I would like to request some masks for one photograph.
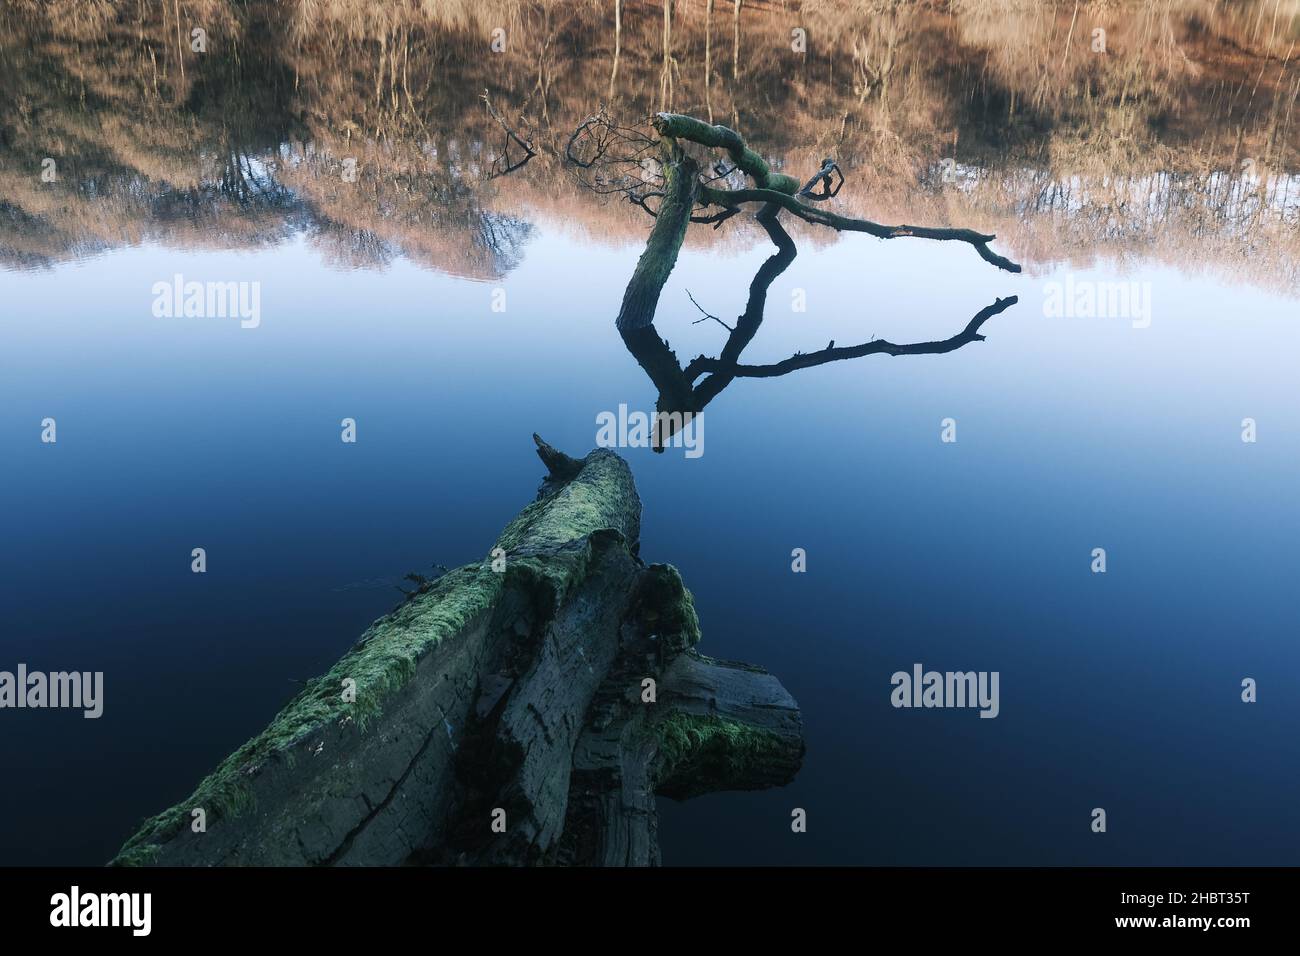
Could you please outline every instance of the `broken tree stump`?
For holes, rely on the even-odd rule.
[[[259,735],[234,752],[183,802],[146,821],[112,861],[116,865],[334,865],[479,864],[646,865],[659,863],[655,795],[684,799],[708,792],[779,787],[794,778],[804,755],[799,708],[777,679],[758,667],[711,659],[694,650],[701,634],[691,596],[674,567],[639,560],[640,502],[626,461],[607,449],[573,459],[533,436],[549,473],[536,499],[507,526],[487,558],[421,584],[402,605],[377,621],[327,674],[310,682]],[[196,833],[194,810],[202,810],[207,828]]]

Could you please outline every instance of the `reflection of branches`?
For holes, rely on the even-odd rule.
[[[711,319],[717,322],[729,331],[734,331],[733,327],[729,326],[718,317],[704,310],[694,298],[690,291],[686,290],[687,295],[691,302],[702,313],[702,317],[691,324],[697,324]]]
[[[254,168],[254,160],[244,151],[231,147],[224,155],[220,174],[215,185],[215,191],[219,194],[232,198],[244,204],[254,204],[270,206],[280,206],[292,199],[289,189],[280,184],[263,163]]]
[[[810,223],[827,226],[838,231],[863,232],[882,239],[908,237],[962,241],[971,244],[986,261],[1006,271],[1021,272],[1019,265],[993,252],[987,245],[997,237],[968,229],[883,225],[868,220],[843,216],[811,206],[800,200],[824,201],[836,196],[844,182],[843,173],[833,159],[825,158],[821,169],[796,192],[797,182],[787,175],[773,172],[765,161],[750,149],[738,134],[724,126],[710,126],[689,116],[661,113],[652,120],[656,129],[665,137],[683,139],[710,147],[726,149],[738,167],[755,180],[755,188],[719,189],[701,184],[696,199],[706,206],[718,206],[725,211],[749,203],[762,203],[767,207],[779,207]]]
[[[488,253],[491,257],[493,272],[499,275],[504,275],[516,268],[523,259],[523,248],[534,234],[534,226],[522,218],[480,211],[473,237],[474,244]]]
[[[843,173],[833,159],[829,157],[823,160],[822,168],[810,178],[797,195],[816,201],[825,201],[837,195],[845,180]],[[832,174],[838,175],[838,182],[833,182]],[[813,188],[820,184],[822,188],[820,193]]]
[[[982,234],[970,229],[923,227],[907,225],[889,226],[862,219],[842,216],[801,203],[796,197],[769,189],[716,190],[705,187],[702,192],[707,202],[729,208],[752,202],[773,203],[810,223],[827,226],[838,231],[862,232],[883,239],[906,237],[961,241],[971,244],[982,258],[1005,271],[1016,273],[1021,272],[1021,266],[993,252],[987,245],[997,237],[992,234]]]
[[[588,118],[573,131],[565,145],[564,155],[582,185],[600,194],[623,193],[649,211],[644,201],[662,181],[658,160],[658,142],[638,129],[620,125],[610,118],[603,106],[598,113]]]
[[[810,353],[798,353],[781,362],[764,365],[725,364],[718,360],[701,356],[692,361],[684,372],[688,376],[720,371],[734,377],[748,377],[752,378],[775,377],[800,369],[813,367],[835,361],[862,357],[874,354],[902,355],[941,354],[953,351],[969,343],[986,339],[979,331],[986,321],[1018,302],[1018,296],[997,299],[974,316],[962,331],[944,340],[920,343],[898,344],[878,339],[852,347],[834,347],[833,341],[824,349]]]
[[[759,268],[750,284],[745,310],[732,328],[703,309],[688,292],[688,296],[705,317],[714,319],[728,329],[729,335],[717,359],[700,355],[683,368],[674,353],[652,324],[620,329],[624,342],[660,392],[655,408],[659,414],[652,446],[661,452],[676,430],[688,421],[684,413],[698,414],[736,378],[773,378],[804,368],[875,354],[903,355],[944,354],[985,338],[980,330],[989,319],[1016,304],[1017,297],[1000,298],[975,315],[962,331],[947,339],[930,342],[898,344],[876,339],[860,345],[836,348],[833,341],[824,349],[809,353],[797,353],[784,361],[765,365],[741,365],[738,359],[755,337],[763,321],[768,289],[798,255],[795,244],[778,220],[781,206],[765,206],[756,217],[777,249]],[[657,430],[661,422],[667,430]]]
[[[581,185],[599,195],[621,195],[652,217],[659,215],[658,201],[665,198],[664,143],[649,136],[640,129],[621,125],[612,119],[603,106],[600,111],[580,124],[569,137],[564,150],[565,159]],[[716,229],[739,212],[739,208],[727,208],[713,213],[691,215],[689,222],[712,225]],[[710,177],[700,176],[702,185],[725,182],[738,168],[720,162],[713,165]]]
[[[897,345],[880,339],[849,348],[836,348],[833,340],[821,351],[796,355],[772,365],[742,365],[739,358],[761,326],[769,287],[797,256],[795,244],[778,220],[783,210],[811,223],[888,238],[909,236],[970,242],[987,261],[1016,273],[1020,266],[992,252],[986,244],[996,237],[964,229],[883,226],[869,221],[840,216],[809,204],[828,201],[838,195],[846,177],[831,157],[804,183],[772,168],[731,129],[678,114],[660,113],[650,120],[660,140],[611,122],[603,110],[575,130],[565,149],[566,159],[595,191],[622,192],[656,220],[626,288],[615,324],[626,346],[659,390],[653,448],[662,452],[668,439],[736,378],[776,377],[799,369],[872,354],[941,354],[982,339],[981,325],[1017,302],[1016,296],[999,299],[976,315],[960,333],[941,341]],[[659,299],[674,266],[691,222],[711,222],[716,227],[749,203],[761,203],[756,218],[778,250],[763,263],[751,283],[745,310],[732,328],[701,307],[688,290],[688,298],[703,315],[728,329],[728,338],[718,358],[697,357],[684,368],[654,325]],[[644,169],[652,147],[658,154],[656,182],[645,187],[634,183],[625,168],[634,161]],[[679,140],[726,152],[731,164],[715,163],[709,168],[685,150]],[[753,182],[752,188],[714,187],[738,172]],[[715,205],[722,212],[706,214],[701,209]],[[611,177],[603,169],[624,170]]]
[[[1021,272],[1020,265],[990,250],[989,245],[997,236],[963,228],[891,225],[840,215],[811,204],[825,202],[837,196],[845,183],[845,174],[832,157],[824,159],[821,167],[801,187],[798,180],[771,167],[736,131],[722,125],[711,125],[688,115],[660,112],[649,121],[661,139],[655,140],[640,130],[615,123],[603,108],[576,128],[565,147],[565,157],[583,185],[600,194],[621,194],[657,219],[666,198],[663,162],[678,163],[685,154],[679,143],[683,141],[725,152],[731,164],[713,163],[710,177],[700,175],[705,166],[692,158],[689,222],[712,224],[716,229],[750,203],[780,208],[812,224],[829,227],[837,231],[861,232],[883,239],[910,237],[969,243],[986,262],[1013,273]],[[754,185],[731,187],[725,185],[736,173],[748,178]],[[651,206],[651,200],[660,200],[661,206]]]
[[[688,290],[687,296],[704,317],[697,324],[712,318],[728,330],[727,340],[716,360],[701,354],[682,369],[675,354],[651,323],[619,329],[625,344],[659,391],[656,420],[667,428],[654,434],[654,451],[662,451],[673,434],[689,420],[683,412],[697,415],[736,378],[775,378],[801,369],[871,355],[940,355],[985,339],[980,329],[988,320],[1015,305],[1018,297],[1001,298],[979,311],[957,335],[934,342],[916,342],[900,345],[880,339],[838,349],[833,341],[822,351],[798,352],[782,362],[760,365],[741,365],[740,357],[762,325],[768,290],[799,253],[792,239],[777,219],[782,208],[773,204],[759,211],[757,219],[777,249],[759,268],[749,286],[749,296],[734,328],[703,309]]]
[[[489,180],[510,174],[527,164],[537,154],[530,144],[521,138],[504,119],[493,105],[486,90],[481,96],[488,112],[501,128],[506,136],[499,154],[494,158],[490,174],[485,178]],[[513,161],[510,157],[512,143],[518,147],[516,153],[522,150],[523,155]]]

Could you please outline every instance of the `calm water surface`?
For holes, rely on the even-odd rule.
[[[896,342],[946,339],[1000,295],[1020,301],[983,327],[987,338],[945,355],[864,358],[730,385],[706,410],[703,456],[626,449],[645,506],[642,557],[676,564],[696,597],[707,654],[760,664],[778,676],[804,708],[806,766],[786,789],[660,803],[666,864],[1296,864],[1300,853],[1294,810],[1300,791],[1300,659],[1294,598],[1300,525],[1297,295],[1288,282],[1203,267],[1149,242],[1097,254],[1001,244],[1027,271],[1000,273],[962,245],[793,231],[800,253],[771,287],[765,323],[744,357],[753,364],[879,336]],[[392,198],[376,192],[330,206],[335,180],[294,159],[338,145],[270,130],[243,169],[268,199],[211,187],[164,186],[165,166],[90,175],[46,208],[10,184],[0,286],[0,535],[0,666],[105,671],[105,716],[88,722],[75,712],[5,712],[0,740],[0,862],[15,864],[104,862],[143,817],[177,800],[396,602],[403,574],[478,560],[540,480],[531,432],[574,454],[594,446],[598,412],[653,408],[657,392],[612,325],[651,220],[611,213],[588,195],[547,201],[508,178],[416,198],[450,221],[490,208],[470,233],[445,224],[385,233],[366,217]],[[732,321],[771,246],[758,230],[689,242],[665,290],[655,325],[683,361],[720,350],[727,333],[690,303]],[[1001,714],[891,708],[889,675],[919,662],[932,669],[1000,671]],[[261,282],[261,322],[153,317],[151,287],[174,276]],[[1120,318],[1049,318],[1043,305],[1052,282],[1149,282],[1151,327]],[[9,175],[40,135],[12,109],[6,120]],[[210,88],[165,110],[203,125],[219,94]],[[905,222],[934,214],[934,191],[898,198]],[[577,93],[550,105],[582,116],[594,104]],[[1240,703],[1241,678],[1259,680],[1259,704]],[[1105,838],[1088,832],[1092,807],[1109,813]],[[207,549],[208,574],[190,574],[191,548]],[[57,445],[38,442],[44,417],[58,419]],[[808,810],[808,833],[790,833],[793,807]],[[338,441],[342,418],[357,420],[357,444]],[[791,549],[806,548],[808,573],[791,574]],[[1089,573],[1095,547],[1107,549],[1108,573]],[[956,419],[958,442],[940,442],[940,420]],[[1244,417],[1258,421],[1259,442],[1241,442]],[[99,101],[102,129],[123,105]],[[1036,201],[1006,185],[1012,208]]]

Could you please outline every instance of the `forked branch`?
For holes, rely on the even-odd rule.
[[[990,319],[1016,304],[1018,297],[999,298],[976,314],[962,331],[944,340],[918,343],[897,344],[881,339],[849,347],[835,347],[833,342],[824,349],[809,353],[797,353],[784,361],[763,365],[743,365],[699,356],[686,367],[685,374],[691,380],[705,373],[718,373],[737,378],[764,378],[781,376],[800,369],[813,367],[836,361],[858,358],[875,354],[900,355],[941,354],[953,351],[975,341],[983,341],[985,336],[979,333],[981,326]]]
[[[521,168],[537,155],[531,144],[520,137],[494,106],[486,89],[481,97],[489,114],[497,123],[506,136],[499,155],[494,158],[487,179],[493,179],[510,174]],[[512,144],[515,148],[516,158],[511,158]]]
[[[708,148],[725,150],[736,167],[754,182],[754,188],[728,189],[700,183],[697,200],[704,206],[717,206],[725,212],[750,203],[773,204],[810,223],[842,231],[861,232],[883,239],[908,237],[965,242],[973,246],[983,259],[1001,269],[1014,273],[1022,271],[1020,265],[992,251],[988,246],[997,236],[963,228],[883,225],[869,220],[839,215],[810,205],[802,200],[823,202],[837,195],[844,182],[843,172],[831,158],[824,159],[821,169],[801,187],[793,177],[773,170],[766,161],[749,147],[739,133],[720,125],[712,125],[682,114],[659,113],[650,121],[660,136],[671,141],[685,140]],[[714,221],[712,217],[697,217],[694,221]]]
[[[707,204],[733,209],[744,203],[772,203],[808,222],[841,231],[861,232],[883,239],[910,237],[938,240],[955,240],[971,244],[982,258],[1001,269],[1014,273],[1022,272],[1020,265],[992,251],[987,244],[997,238],[992,234],[982,234],[970,229],[905,225],[892,226],[880,224],[869,220],[843,216],[804,204],[796,197],[769,189],[748,189],[724,190],[702,187],[701,199]]]

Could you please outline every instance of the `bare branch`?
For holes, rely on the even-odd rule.
[[[890,226],[863,219],[842,216],[803,204],[796,197],[768,189],[718,190],[702,186],[701,194],[704,201],[724,207],[747,203],[759,202],[775,204],[810,223],[827,226],[838,231],[863,232],[882,239],[906,237],[961,241],[971,244],[982,258],[1001,269],[1015,274],[1021,271],[1020,265],[993,252],[987,245],[997,237],[962,228],[941,228],[906,225]]]
[[[902,355],[941,354],[955,350],[974,341],[982,341],[986,338],[978,331],[985,322],[1017,303],[1018,296],[998,299],[975,315],[961,332],[945,340],[901,345],[882,340],[874,340],[857,346],[836,348],[833,340],[827,348],[811,353],[798,353],[781,362],[765,365],[751,365],[731,364],[701,356],[693,360],[688,367],[688,372],[700,373],[713,372],[739,378],[761,378],[781,376],[800,369],[818,366],[834,361],[857,358],[874,354]]]
[[[505,133],[506,137],[499,156],[493,161],[492,172],[486,177],[490,180],[510,174],[527,164],[536,154],[530,143],[521,138],[504,119],[493,105],[486,89],[481,97],[489,113]],[[525,152],[522,158],[512,163],[509,158],[510,148],[512,142]]]
[[[730,327],[718,317],[704,310],[694,298],[690,291],[686,290],[689,299],[702,314],[704,317],[696,321],[691,324],[698,324],[708,319],[712,319],[720,324],[730,332],[735,332],[734,328]]]
[[[800,197],[819,202],[828,200],[838,194],[845,177],[831,158],[827,158],[818,172],[801,189],[792,177],[772,170],[766,161],[749,147],[738,133],[724,126],[712,125],[683,114],[659,113],[650,121],[660,135],[670,140],[683,139],[706,147],[726,150],[735,165],[754,180],[757,188],[739,189],[717,189],[703,183],[699,189],[703,204],[727,208],[753,202],[775,204],[808,222],[842,231],[864,232],[883,239],[910,237],[968,242],[983,259],[1006,271],[1020,273],[1021,266],[993,252],[987,245],[997,237],[966,229],[884,225],[867,220],[842,216],[806,205]]]
[[[566,166],[581,186],[599,195],[622,195],[652,217],[658,217],[658,210],[650,205],[649,199],[664,199],[665,181],[663,166],[666,144],[637,129],[620,125],[611,118],[603,105],[600,110],[577,127],[566,142],[563,153]],[[728,218],[714,213],[706,220],[712,222]]]
[[[828,157],[824,159],[822,167],[804,186],[797,195],[816,201],[825,201],[836,196],[846,180],[843,173],[833,159]],[[838,183],[833,183],[831,174],[837,174],[839,178]],[[820,192],[814,191],[814,187],[819,183],[823,186]]]
[[[739,207],[731,207],[714,214],[708,215],[693,215],[690,220],[693,223],[712,224],[715,230],[719,228],[724,222],[740,212]]]

